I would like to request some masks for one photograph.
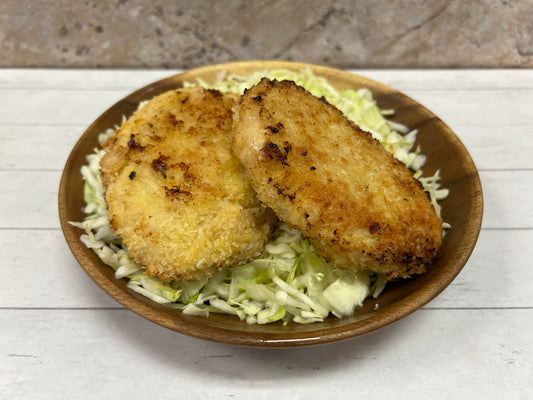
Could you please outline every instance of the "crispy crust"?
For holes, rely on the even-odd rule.
[[[114,137],[109,139],[104,145],[106,153],[101,162],[108,213],[113,230],[122,237],[132,257],[147,269],[147,273],[168,280],[176,279],[195,280],[211,275],[218,269],[244,263],[259,253],[269,238],[276,219],[272,211],[259,202],[239,161],[231,152],[232,107],[237,97],[199,88],[187,88],[165,93],[154,98],[127,120]]]
[[[234,129],[233,150],[246,168],[260,200],[273,209],[281,220],[302,231],[325,258],[343,268],[354,270],[372,270],[386,275],[391,278],[406,277],[424,272],[439,248],[442,240],[442,224],[420,184],[406,167],[383,148],[381,144],[342,115],[340,111],[325,100],[316,97],[290,81],[272,81],[264,78],[258,85],[245,92],[234,109]]]

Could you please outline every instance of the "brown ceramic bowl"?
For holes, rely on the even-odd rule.
[[[373,331],[408,315],[429,302],[451,283],[464,266],[474,247],[481,227],[483,203],[481,185],[477,170],[468,152],[452,130],[430,111],[407,96],[382,84],[354,74],[330,68],[296,63],[266,62],[241,62],[209,66],[188,71],[156,82],[134,92],[115,104],[91,124],[74,147],[64,169],[59,190],[59,214],[64,235],[75,257],[87,274],[107,293],[121,304],[147,319],[180,333],[208,340],[246,346],[277,347],[300,346],[338,341]],[[428,176],[440,168],[443,187],[450,189],[450,195],[441,203],[443,219],[451,224],[436,258],[426,274],[389,285],[377,300],[368,299],[362,309],[356,311],[353,316],[340,319],[332,317],[321,323],[305,324],[290,323],[285,326],[279,323],[264,325],[249,325],[232,316],[212,314],[207,318],[188,316],[176,310],[157,304],[127,288],[125,279],[116,280],[112,269],[101,262],[92,250],[87,249],[79,239],[81,231],[67,222],[83,220],[83,183],[79,168],[86,162],[85,158],[97,145],[97,135],[109,128],[121,123],[122,117],[131,115],[140,102],[168,90],[181,87],[184,81],[193,81],[198,77],[212,83],[222,71],[243,75],[266,69],[284,69],[298,70],[308,65],[316,75],[327,78],[338,89],[370,88],[380,108],[396,110],[395,120],[418,130],[418,143],[428,158],[423,173]]]

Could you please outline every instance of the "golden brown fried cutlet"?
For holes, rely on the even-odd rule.
[[[124,123],[117,133],[104,144],[105,154],[101,162],[106,201],[112,228],[123,240],[135,261],[146,267],[148,274],[158,276],[163,280],[181,279],[186,280],[197,280],[211,275],[218,269],[244,263],[261,252],[277,220],[273,212],[258,201],[243,167],[230,150],[232,131],[232,109],[237,96],[199,88],[187,88],[167,92],[152,99]]]
[[[291,81],[274,81],[264,78],[258,85],[246,91],[234,109],[233,132],[233,151],[247,169],[253,186],[262,202],[272,208],[281,220],[302,231],[325,258],[342,268],[354,270],[370,270],[384,274],[390,278],[405,277],[425,272],[427,266],[435,255],[442,241],[442,222],[435,212],[427,195],[409,170],[368,133],[361,130],[324,99],[317,98]]]

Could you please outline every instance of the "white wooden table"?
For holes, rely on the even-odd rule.
[[[61,233],[57,210],[57,190],[62,169],[71,149],[83,130],[102,112],[132,90],[179,71],[42,70],[0,69],[0,272],[0,399],[98,399],[117,398],[284,399],[358,398],[401,399],[533,399],[533,191],[533,70],[457,70],[453,71],[363,70],[358,73],[399,89],[425,105],[449,124],[469,149],[480,171],[485,199],[484,223],[475,251],[461,274],[440,296],[418,312],[379,331],[339,343],[296,349],[253,349],[208,342],[178,334],[154,324],[121,307],[88,278],[72,256]]]

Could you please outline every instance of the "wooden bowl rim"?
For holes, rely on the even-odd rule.
[[[472,253],[480,231],[483,211],[483,199],[479,175],[474,163],[465,147],[452,130],[430,111],[408,96],[383,84],[350,72],[317,65],[280,61],[246,61],[211,65],[182,72],[154,82],[129,94],[99,116],[84,132],[72,150],[61,177],[58,200],[60,222],[64,236],[74,256],[82,268],[99,287],[122,305],[149,320],[177,332],[198,338],[236,345],[259,347],[289,347],[314,345],[338,341],[368,333],[405,317],[425,305],[445,289],[459,273]],[[249,326],[245,322],[233,320],[225,327],[226,319],[235,317],[220,315],[203,318],[186,316],[180,312],[157,304],[125,287],[124,279],[116,280],[112,275],[112,269],[101,262],[92,250],[86,248],[79,238],[82,232],[70,224],[74,205],[70,204],[73,175],[80,172],[72,169],[74,164],[79,163],[80,151],[86,146],[89,139],[94,140],[98,133],[97,129],[109,115],[115,114],[120,105],[128,104],[133,111],[139,98],[148,99],[182,81],[193,81],[195,77],[214,76],[222,71],[255,71],[279,69],[298,70],[309,67],[316,75],[336,80],[351,86],[357,87],[366,86],[380,93],[376,98],[378,105],[381,94],[396,96],[434,120],[455,146],[468,173],[469,182],[473,195],[471,202],[471,219],[464,233],[464,242],[452,265],[443,271],[438,280],[434,280],[381,309],[367,311],[364,318],[350,317],[346,320],[337,320],[302,326],[277,327],[272,331],[271,325]]]

